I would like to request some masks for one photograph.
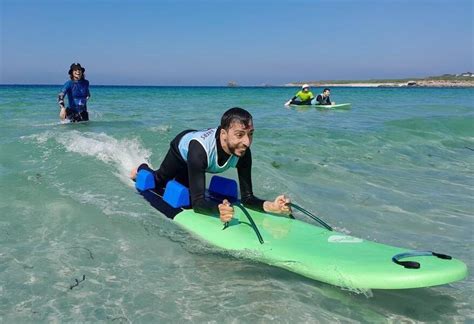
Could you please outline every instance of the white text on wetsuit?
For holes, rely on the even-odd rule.
[[[213,133],[214,129],[210,128],[212,129],[208,129],[205,133],[203,133],[200,137],[204,140],[210,135]]]

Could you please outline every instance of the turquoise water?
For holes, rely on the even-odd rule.
[[[228,108],[241,105],[253,114],[256,131],[252,151],[254,158],[254,191],[257,196],[269,199],[286,192],[297,203],[315,212],[338,230],[366,239],[411,249],[432,250],[459,258],[473,270],[474,154],[474,90],[468,89],[334,88],[331,98],[339,103],[352,102],[350,111],[322,111],[314,109],[287,109],[282,104],[296,92],[292,88],[93,87],[89,106],[91,122],[83,124],[58,125],[56,98],[59,86],[0,86],[0,322],[186,322],[338,322],[474,322],[472,275],[463,281],[444,286],[410,290],[349,291],[314,281],[286,271],[237,257],[203,244],[162,216],[135,193],[127,176],[131,168],[146,160],[158,168],[173,136],[183,129],[217,127],[221,114]],[[226,174],[235,178],[235,170]]]

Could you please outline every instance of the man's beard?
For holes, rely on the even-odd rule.
[[[239,157],[243,157],[245,154],[248,148],[244,148],[246,149],[244,151],[241,147],[235,146],[229,146],[229,151],[230,151],[232,155]],[[239,155],[235,153],[238,151],[242,151],[243,152]]]

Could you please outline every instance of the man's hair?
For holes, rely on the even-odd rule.
[[[233,107],[225,112],[222,117],[220,127],[223,129],[228,130],[233,122],[238,122],[242,124],[247,128],[252,121],[252,116],[249,112],[244,109],[237,107]]]
[[[330,91],[330,89],[329,88],[325,88],[323,91],[323,92]]]

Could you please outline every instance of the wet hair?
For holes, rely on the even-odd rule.
[[[323,91],[323,92],[330,91],[330,89],[329,88],[325,88]]]
[[[252,116],[249,112],[244,109],[237,107],[233,107],[226,111],[223,115],[221,119],[220,127],[225,130],[228,130],[233,122],[238,122],[242,124],[247,128],[252,121]]]

